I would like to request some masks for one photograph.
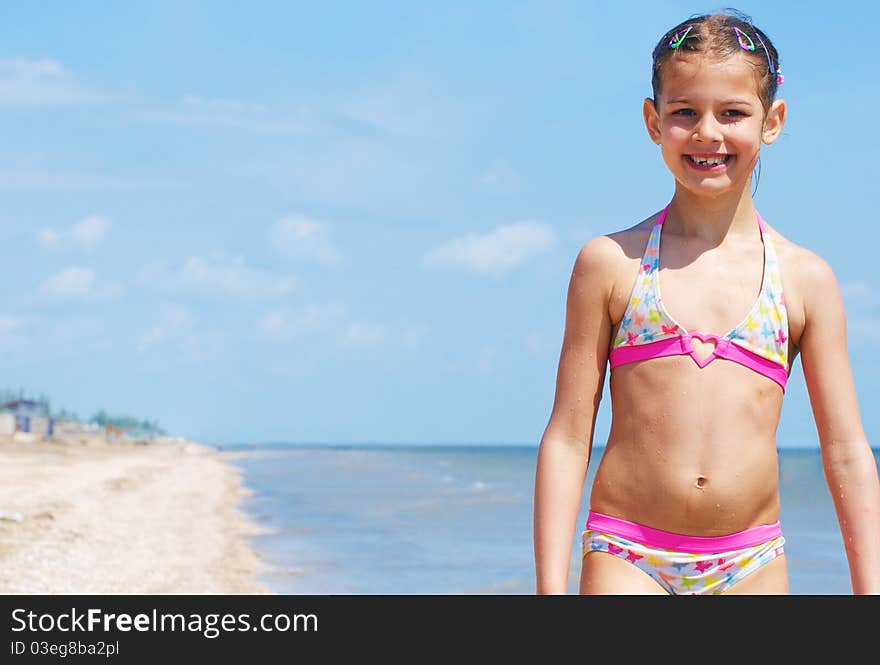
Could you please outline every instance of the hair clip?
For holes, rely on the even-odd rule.
[[[689,33],[693,28],[695,26],[691,25],[681,34],[675,32],[671,37],[668,43],[668,49],[676,49],[681,46],[681,45],[687,37]]]
[[[733,30],[735,31],[739,44],[744,50],[755,51],[755,46],[753,40],[745,33],[735,26],[733,26]],[[748,43],[747,43],[743,40],[748,40]]]
[[[740,46],[745,50],[755,52],[756,48],[753,41],[749,35],[741,30],[737,26],[732,26],[738,40]],[[760,35],[756,33],[755,35],[764,49],[768,64],[768,71],[772,74],[777,73],[777,85],[781,85],[784,79],[780,72],[779,68],[774,72],[772,60],[766,45]],[[747,44],[745,40],[749,40]]]

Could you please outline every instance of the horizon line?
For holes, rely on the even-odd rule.
[[[532,448],[537,450],[540,444],[535,442],[464,442],[436,441],[430,442],[408,441],[379,441],[373,440],[352,442],[348,441],[286,441],[268,440],[266,441],[229,441],[212,443],[204,442],[214,446],[263,447],[378,447],[382,446],[415,447],[491,447]],[[820,445],[816,442],[811,443],[797,443],[777,444],[776,449],[799,450],[820,450]],[[606,444],[593,444],[593,450],[606,448]],[[873,451],[878,452],[880,448],[870,447]]]

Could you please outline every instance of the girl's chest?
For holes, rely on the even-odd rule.
[[[673,249],[665,253],[652,272],[641,258],[623,261],[613,285],[609,305],[609,315],[612,322],[612,340],[617,335],[628,307],[635,300],[649,298],[658,317],[680,325],[687,331],[724,336],[767,307],[767,293],[773,292],[775,298],[784,304],[786,321],[784,334],[788,337],[788,358],[790,367],[796,357],[804,326],[803,296],[798,277],[796,252],[784,240],[765,256],[760,247],[738,252],[706,252],[694,258],[679,257]]]

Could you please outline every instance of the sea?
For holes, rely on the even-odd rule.
[[[533,495],[537,445],[380,445],[235,444],[218,446],[242,472],[249,494],[241,505],[246,515],[261,527],[251,544],[268,566],[260,581],[276,594],[389,595],[428,594],[532,595],[535,591],[533,536]],[[788,563],[790,593],[808,595],[852,594],[845,550],[818,449],[783,448],[778,451],[782,526]],[[590,487],[604,448],[594,448],[573,543],[568,593],[576,594],[580,571],[580,532],[586,520]]]

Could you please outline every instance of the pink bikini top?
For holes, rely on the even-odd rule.
[[[632,362],[667,356],[689,354],[701,369],[716,358],[721,358],[741,364],[777,382],[784,391],[788,375],[788,321],[778,261],[770,235],[762,218],[756,213],[764,248],[764,266],[760,292],[751,310],[739,324],[722,336],[685,330],[665,309],[660,291],[659,274],[661,229],[669,206],[667,205],[652,228],[632,293],[609,357],[610,368]],[[711,340],[715,342],[715,349],[702,360],[693,349],[692,338],[705,342]]]

